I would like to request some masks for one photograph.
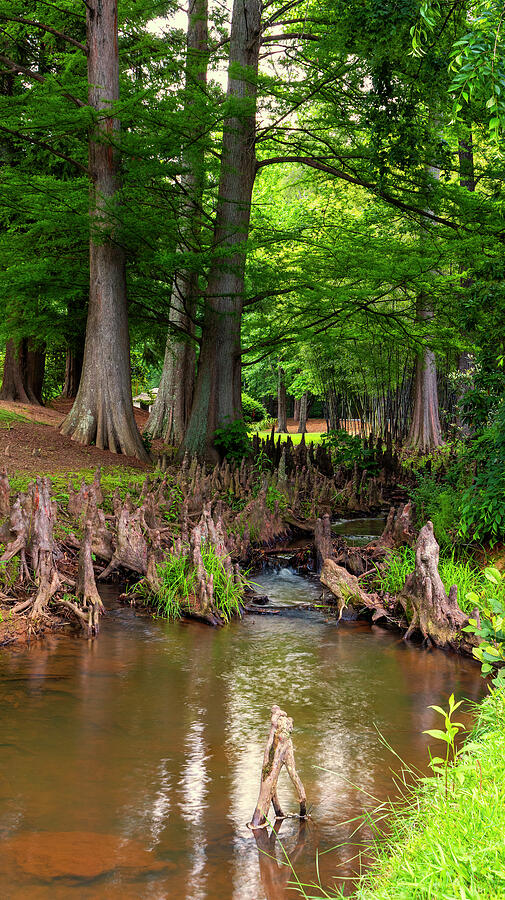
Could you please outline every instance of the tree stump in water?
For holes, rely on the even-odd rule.
[[[432,643],[439,647],[449,647],[470,652],[472,647],[476,645],[475,637],[461,631],[468,622],[468,618],[457,603],[457,590],[454,585],[447,596],[438,570],[439,546],[434,536],[433,523],[429,520],[421,530],[416,545],[416,560],[414,572],[408,575],[399,598],[407,614],[412,616],[405,637],[406,641],[414,632],[419,631],[428,643]]]
[[[276,818],[285,818],[277,794],[277,783],[282,767],[285,766],[297,793],[300,806],[300,818],[306,818],[306,797],[305,790],[296,770],[291,734],[293,729],[293,720],[275,704],[272,708],[270,733],[265,747],[259,795],[256,807],[250,824],[252,828],[264,827],[267,823],[267,813],[272,802]]]

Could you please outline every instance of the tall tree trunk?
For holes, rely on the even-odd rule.
[[[215,257],[209,273],[201,347],[192,411],[182,448],[215,462],[219,456],[214,444],[214,430],[241,418],[241,349],[240,338],[247,240],[249,231],[251,200],[256,168],[255,145],[255,129],[258,61],[261,32],[261,12],[258,0],[234,0],[231,28],[227,95],[233,111],[224,121],[219,190],[214,235],[214,247],[220,249],[220,255]]]
[[[280,366],[278,370],[278,392],[277,415],[277,424],[276,433],[287,433],[287,401],[284,369]]]
[[[341,422],[338,411],[338,397],[335,389],[332,385],[328,390],[327,394],[328,410],[328,426],[330,431],[338,430],[341,426]]]
[[[131,385],[130,352],[127,309],[125,251],[116,241],[116,226],[118,215],[119,161],[113,145],[118,141],[119,121],[106,112],[119,97],[119,62],[118,51],[117,0],[88,0],[87,5],[88,99],[90,106],[98,115],[89,142],[90,204],[90,290],[82,375],[76,400],[62,427],[62,432],[82,444],[94,444],[98,447],[148,460],[147,455],[134,419]]]
[[[300,419],[300,408],[301,402],[299,398],[295,398],[294,401],[294,409],[293,413],[294,423],[298,423]]]
[[[68,399],[74,399],[77,395],[79,387],[82,369],[83,357],[82,352],[75,351],[69,347],[66,352],[65,380],[62,391],[62,397]]]
[[[308,405],[308,392],[304,392],[301,398],[300,402],[299,425],[298,429],[298,433],[302,434],[306,433],[307,429],[306,427],[307,423]]]
[[[174,333],[174,329],[170,328],[167,337],[163,367],[158,392],[150,414],[146,429],[152,437],[161,437],[173,444],[180,444],[184,437],[190,414],[195,382],[196,353],[194,341],[190,338],[194,333],[194,319],[199,288],[197,271],[186,270],[175,276],[171,300],[170,321],[188,336],[184,339]],[[185,109],[190,112],[192,100],[192,86],[194,81],[204,91],[207,82],[208,48],[208,0],[191,0],[188,17]],[[184,152],[184,165],[185,171],[183,182],[187,203],[184,217],[188,223],[180,251],[190,250],[199,251],[201,244],[201,211],[204,183],[204,149],[200,142],[195,142]]]
[[[45,351],[35,346],[31,339],[23,338],[17,347],[12,339],[7,342],[4,363],[2,387],[0,393],[0,400],[29,403],[38,405],[42,405],[42,393],[45,365]]]
[[[414,400],[412,417],[407,442],[407,447],[424,452],[428,452],[439,447],[443,444],[439,415],[436,360],[435,353],[426,345],[416,356],[414,378]],[[417,307],[417,320],[426,322],[432,320],[434,315],[433,309],[426,296],[422,295],[418,298]],[[428,170],[437,181],[439,177],[439,170],[437,166],[429,165]]]

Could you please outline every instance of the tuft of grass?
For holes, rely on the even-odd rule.
[[[6,409],[0,408],[0,430],[10,430],[15,424],[20,422],[25,423],[29,421],[25,416],[19,414],[12,411]]]
[[[469,612],[475,607],[475,602],[467,599],[469,593],[474,592],[480,596],[483,602],[493,596],[497,596],[497,586],[489,583],[482,572],[474,566],[469,560],[459,560],[453,552],[449,555],[441,555],[439,563],[439,573],[447,593],[452,585],[456,585],[458,590],[458,603],[463,612]],[[405,547],[391,553],[384,574],[379,574],[375,577],[374,584],[380,589],[394,595],[399,593],[403,587],[406,577],[415,569],[415,552],[413,548]],[[502,585],[498,590],[505,599],[505,589]]]
[[[195,608],[196,572],[191,563],[190,557],[186,555],[181,556],[171,553],[156,567],[160,583],[159,590],[153,591],[146,579],[142,579],[135,587],[133,592],[142,604],[155,610],[157,614],[172,621],[181,618],[185,612],[190,612]],[[210,543],[202,545],[201,552],[203,565],[208,575],[213,575],[214,606],[226,624],[234,617],[240,614],[244,583],[237,583],[234,578],[228,574],[221,558]]]

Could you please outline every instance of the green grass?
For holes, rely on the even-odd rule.
[[[25,423],[29,421],[26,417],[14,412],[1,408],[0,409],[0,430],[10,430],[15,424],[20,422]]]
[[[439,571],[446,593],[454,583],[458,589],[458,604],[463,611],[470,612],[475,607],[475,602],[468,602],[467,597],[468,593],[472,591],[482,596],[483,601],[496,596],[500,598],[505,598],[505,587],[492,584],[484,577],[483,572],[478,569],[468,560],[463,561],[456,559],[454,553],[450,555],[441,555],[439,565]],[[405,582],[407,575],[414,571],[415,563],[415,552],[413,548],[405,547],[400,550],[395,551],[391,554],[387,569],[384,575],[377,575],[373,585],[393,595],[400,592]]]
[[[139,491],[148,473],[136,469],[117,466],[101,468],[101,485],[106,501],[111,499],[117,488],[121,499],[124,499],[132,486]],[[52,486],[52,496],[58,502],[64,504],[68,501],[70,485],[75,491],[79,488],[83,479],[88,484],[94,480],[96,468],[76,471],[67,471],[49,474]],[[12,493],[25,492],[35,479],[35,474],[15,474],[9,477],[10,488]],[[43,478],[44,473],[40,473]]]
[[[279,436],[282,442],[286,441],[288,437],[292,439],[293,444],[297,445],[301,442],[302,436],[301,434],[276,434],[275,436],[276,442]],[[319,443],[325,432],[311,432],[305,434],[305,443]],[[258,434],[260,439],[264,440],[270,437],[271,431],[260,431]],[[255,433],[251,432],[251,436]]]
[[[178,619],[195,606],[196,572],[191,566],[189,556],[179,556],[169,553],[157,568],[160,585],[160,589],[154,592],[146,579],[142,579],[132,591],[142,604],[154,609],[159,616],[172,620]],[[240,605],[243,594],[243,584],[238,584],[233,577],[228,574],[213,545],[207,544],[201,547],[203,565],[207,573],[213,577],[214,605],[223,620],[227,622],[240,613]]]
[[[446,797],[443,776],[419,779],[413,788],[406,788],[402,804],[386,804],[375,811],[375,823],[380,836],[365,852],[375,860],[375,865],[350,896],[350,900],[501,900],[505,893],[505,688],[492,692],[482,703],[477,723],[464,748],[453,771],[455,785]],[[326,891],[320,886],[303,886],[297,881],[298,892],[307,899],[342,898],[343,894],[337,890]],[[388,837],[384,836],[381,823],[386,815]],[[435,745],[431,751],[440,752]],[[349,847],[350,855],[356,847]]]

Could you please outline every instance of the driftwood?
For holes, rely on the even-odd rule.
[[[269,736],[265,748],[258,801],[250,824],[253,829],[264,827],[267,823],[267,815],[272,802],[276,818],[285,818],[277,793],[277,783],[282,767],[285,766],[297,793],[300,806],[300,818],[306,818],[306,797],[305,790],[296,770],[291,734],[293,730],[293,720],[279,706],[273,705],[271,712],[271,724]]]
[[[471,653],[472,647],[477,645],[475,637],[462,631],[463,627],[468,624],[468,617],[460,608],[457,601],[457,589],[454,585],[447,595],[438,571],[439,553],[439,546],[435,538],[432,524],[429,520],[421,530],[416,545],[416,559],[414,572],[408,575],[399,597],[410,623],[404,639],[408,640],[416,632],[420,633],[426,642],[442,648],[446,647]]]
[[[320,577],[321,583],[330,590],[336,599],[340,620],[346,605],[366,607],[372,612],[372,621],[376,621],[382,618],[392,618],[376,593],[368,593],[362,589],[357,578],[331,559],[325,559]]]

